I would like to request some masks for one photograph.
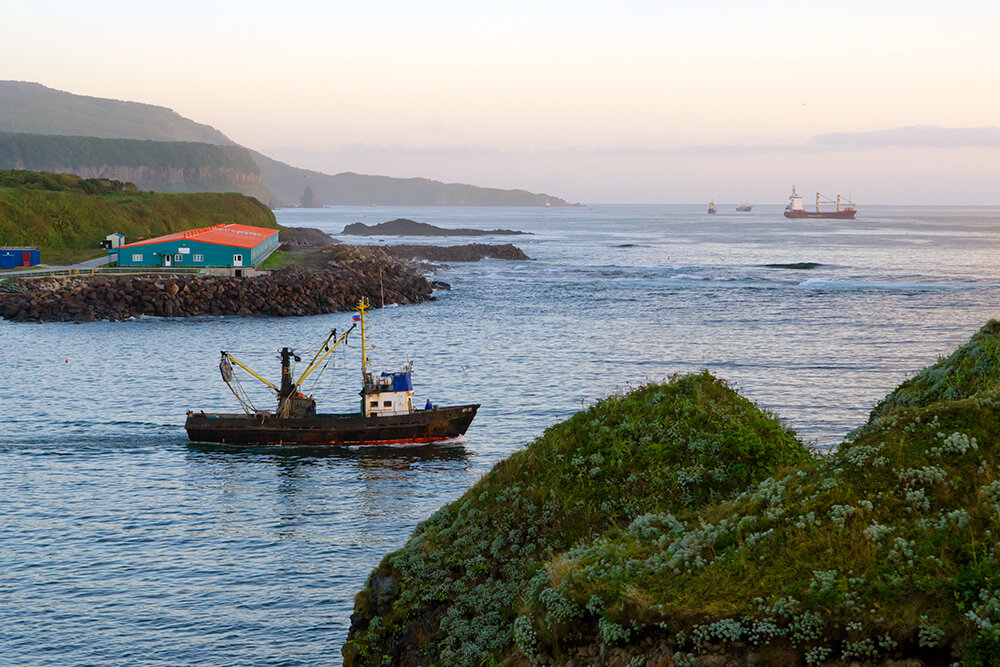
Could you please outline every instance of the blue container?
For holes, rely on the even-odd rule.
[[[0,269],[10,269],[27,266],[34,266],[40,263],[40,254],[38,248],[16,247],[4,247],[0,249]]]

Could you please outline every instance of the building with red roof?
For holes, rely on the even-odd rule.
[[[118,253],[118,266],[231,267],[236,268],[257,266],[278,248],[278,230],[238,224],[223,224],[175,233],[125,244],[110,251]]]

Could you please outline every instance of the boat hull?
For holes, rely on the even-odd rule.
[[[783,212],[786,218],[807,218],[830,219],[854,219],[857,211],[852,209],[837,211],[808,211],[796,210]]]
[[[318,415],[302,418],[279,418],[271,412],[261,415],[232,414],[188,413],[185,428],[191,441],[239,445],[311,446],[366,446],[433,443],[463,435],[475,417],[479,404],[435,408],[431,410],[417,410],[407,415],[365,417],[358,415]]]

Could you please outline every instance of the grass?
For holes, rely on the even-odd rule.
[[[787,465],[811,459],[805,447],[771,415],[760,410],[708,372],[671,379],[670,383],[649,385],[629,394],[610,397],[551,429],[525,449],[502,462],[467,493],[420,525],[406,547],[385,559],[369,585],[390,577],[406,585],[389,610],[371,604],[371,590],[358,594],[358,609],[372,616],[366,632],[356,634],[349,650],[370,658],[400,628],[446,606],[436,631],[426,644],[427,658],[440,664],[475,664],[508,651],[514,642],[513,621],[530,582],[557,555],[604,532],[624,525],[649,512],[684,512],[729,497]],[[576,606],[555,615],[562,623],[576,618]]]
[[[263,269],[274,269],[292,265],[300,266],[304,263],[301,254],[287,252],[278,250],[272,253],[258,268]]]
[[[904,383],[873,410],[870,420],[828,457],[813,456],[774,418],[704,372],[609,398],[550,429],[530,446],[501,462],[470,491],[419,526],[405,548],[385,558],[355,602],[364,621],[354,627],[344,655],[352,665],[416,655],[422,664],[484,664],[504,659],[564,662],[573,646],[597,642],[627,646],[645,637],[672,641],[677,664],[684,664],[718,644],[739,647],[781,644],[798,653],[807,665],[833,659],[878,664],[899,654],[948,663],[954,651],[965,666],[1000,664],[1000,550],[1000,323],[991,321],[959,350]],[[393,581],[399,595],[379,595]]]

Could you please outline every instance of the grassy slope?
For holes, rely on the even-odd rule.
[[[817,663],[821,658],[882,662],[897,650],[947,661],[953,648],[967,665],[992,665],[1000,660],[1000,586],[996,537],[1000,532],[1000,401],[996,390],[1000,374],[1000,323],[993,321],[956,352],[902,385],[875,409],[872,420],[832,456],[771,479],[733,501],[707,506],[696,519],[678,522],[667,516],[648,516],[574,551],[533,583],[521,620],[523,649],[532,651],[532,640],[549,646],[572,639],[572,633],[552,622],[552,599],[564,599],[579,617],[590,616],[609,643],[647,634],[682,632],[680,647],[693,655],[712,642],[787,642]]]
[[[785,465],[810,459],[802,445],[774,419],[707,373],[677,378],[665,385],[649,385],[627,395],[609,398],[547,431],[531,445],[502,462],[459,500],[444,508],[418,527],[414,536],[402,550],[387,557],[357,600],[358,610],[371,619],[366,630],[356,633],[346,652],[365,664],[377,664],[386,652],[394,658],[416,632],[426,636],[420,647],[428,660],[444,664],[474,664],[509,651],[515,639],[511,625],[528,582],[547,563],[575,545],[650,512],[689,512],[706,502],[726,498]],[[402,591],[389,609],[374,588],[384,588],[386,580],[397,580]]]
[[[1000,555],[997,548],[1000,523],[1000,323],[991,321],[963,347],[902,385],[874,409],[871,420],[829,457],[812,458],[775,428],[757,430],[759,441],[718,427],[731,419],[706,413],[732,399],[691,389],[720,386],[703,374],[607,400],[553,428],[531,446],[501,463],[467,494],[423,523],[403,550],[386,558],[355,602],[363,617],[344,656],[372,665],[384,655],[414,655],[411,636],[420,636],[426,664],[473,664],[505,657],[565,661],[571,647],[594,642],[636,646],[646,637],[674,642],[676,664],[693,664],[697,654],[724,646],[784,645],[798,651],[807,665],[842,659],[880,665],[893,656],[919,656],[930,664],[1000,665]],[[757,451],[765,454],[749,477],[731,477]],[[402,591],[394,601],[385,594],[390,573]],[[732,423],[766,422],[748,412]],[[791,464],[757,484],[752,481],[782,464]]]
[[[0,245],[34,245],[42,249],[42,261],[49,263],[48,251],[67,258],[94,256],[101,240],[112,231],[125,234],[127,242],[188,229],[223,223],[238,223],[271,228],[277,227],[273,212],[254,199],[233,193],[174,194],[139,192],[123,183],[93,179],[83,179],[67,174],[52,174],[18,171],[0,171]]]
[[[216,129],[190,120],[167,108],[146,104],[78,95],[52,89],[35,83],[0,80],[0,131],[53,135],[69,135],[85,137],[148,139],[159,141],[176,141],[231,145],[232,141]]]

